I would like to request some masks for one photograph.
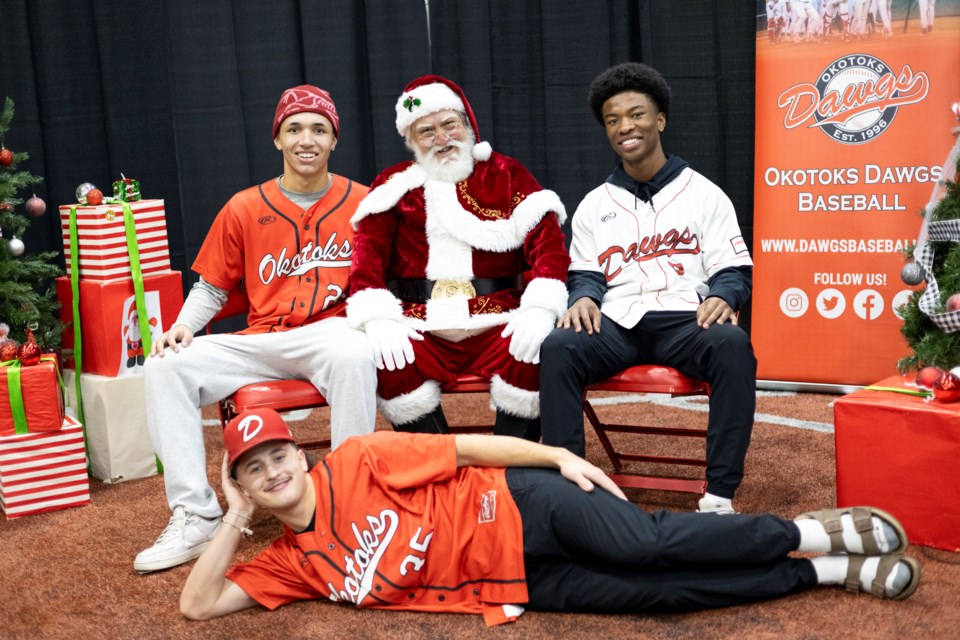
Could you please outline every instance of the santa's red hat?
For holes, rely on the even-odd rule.
[[[418,119],[443,110],[455,110],[465,114],[473,131],[477,143],[473,154],[475,158],[482,160],[489,158],[491,145],[481,140],[476,119],[462,89],[452,81],[436,75],[427,75],[414,80],[405,87],[395,106],[397,131],[400,135],[405,137],[410,126]]]

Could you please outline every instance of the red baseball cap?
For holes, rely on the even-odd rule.
[[[296,442],[283,418],[274,410],[266,408],[248,410],[240,414],[228,422],[223,431],[224,444],[228,455],[228,465],[232,468],[236,461],[245,453],[251,449],[265,442],[272,441],[283,441]]]
[[[312,85],[299,85],[283,92],[276,108],[273,124],[273,138],[276,138],[281,123],[290,116],[298,113],[307,112],[315,113],[325,116],[332,124],[334,137],[339,137],[339,119],[335,105],[329,93],[324,90]]]

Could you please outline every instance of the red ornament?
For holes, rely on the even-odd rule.
[[[95,188],[87,192],[86,197],[87,204],[92,206],[96,206],[101,204],[103,200],[103,193],[99,189]]]
[[[954,293],[947,301],[947,311],[953,312],[954,311],[960,310],[960,293]]]
[[[34,217],[40,217],[45,213],[46,207],[46,203],[40,198],[34,195],[26,201],[25,206],[27,213]]]
[[[8,149],[4,147],[5,148],[0,149],[0,165],[5,166],[9,166],[13,163],[14,157],[13,152]]]
[[[19,346],[14,340],[9,340],[0,345],[0,362],[6,362],[12,360],[16,360]]]
[[[938,380],[933,384],[933,394],[936,399],[946,403],[955,402],[960,400],[960,377],[951,372],[944,372]]]
[[[921,369],[916,376],[916,383],[918,387],[925,389],[932,389],[935,382],[942,376],[943,372],[940,368],[933,366],[928,366]]]
[[[42,352],[40,347],[33,336],[33,332],[28,328],[26,331],[27,340],[18,348],[17,357],[23,366],[31,366],[35,365],[39,362]]]

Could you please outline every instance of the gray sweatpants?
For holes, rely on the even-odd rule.
[[[306,326],[282,332],[251,335],[225,334],[198,336],[186,347],[177,352],[167,349],[162,357],[148,357],[145,367],[145,388],[148,431],[155,449],[163,464],[167,497],[170,508],[183,505],[187,513],[213,519],[223,513],[207,478],[207,463],[199,408],[217,402],[243,386],[263,380],[296,378],[309,380],[326,398],[330,406],[332,448],[336,447],[348,437],[373,432],[375,418],[376,367],[365,333],[348,327],[345,318],[329,318]]]

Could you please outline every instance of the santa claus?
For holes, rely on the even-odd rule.
[[[540,185],[517,160],[493,152],[489,143],[481,142],[474,114],[460,87],[443,77],[426,75],[408,84],[396,103],[396,127],[416,159],[390,167],[379,175],[351,221],[356,230],[347,313],[348,321],[368,334],[378,366],[378,404],[383,416],[400,431],[447,432],[440,404],[441,386],[453,382],[459,374],[474,374],[491,381],[491,402],[497,413],[495,433],[539,439],[539,347],[567,306],[566,274],[569,261],[561,228],[566,213],[558,196]]]

